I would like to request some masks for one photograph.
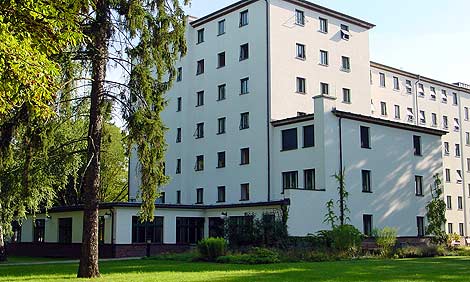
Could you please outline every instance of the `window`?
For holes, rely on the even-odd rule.
[[[306,59],[306,56],[305,45],[298,43],[296,45],[296,58],[304,60]]]
[[[456,173],[457,183],[460,184],[462,183],[462,174],[461,170],[456,170]]]
[[[459,223],[459,234],[460,236],[464,236],[464,224],[463,223]]]
[[[240,161],[240,165],[246,165],[250,163],[250,159],[249,148],[242,148],[240,151],[241,157]]]
[[[241,196],[240,200],[243,201],[248,201],[249,199],[249,184],[247,183],[243,184],[242,183],[240,187],[241,189]]]
[[[182,67],[178,67],[177,70],[177,74],[176,81],[178,82],[182,81]]]
[[[385,102],[381,102],[380,105],[381,103],[381,115],[383,116],[387,116],[387,107]]]
[[[447,182],[451,182],[450,171],[450,169],[445,169],[445,181]]]
[[[204,137],[204,123],[198,123],[196,129],[195,135],[196,139],[199,139]]]
[[[220,20],[218,23],[218,34],[219,36],[225,34],[225,18],[224,20]]]
[[[176,244],[195,244],[199,241],[203,239],[204,235],[204,225],[205,219],[197,217],[176,217]]]
[[[451,234],[453,233],[453,224],[452,223],[448,223],[448,233]]]
[[[322,96],[323,95],[328,95],[329,93],[329,85],[326,83],[320,83],[320,88]]]
[[[469,119],[469,109],[468,107],[464,107],[464,120],[468,121]]]
[[[414,155],[417,156],[422,156],[421,136],[418,136],[414,135],[413,137],[413,141]]]
[[[431,122],[433,127],[436,127],[437,125],[437,115],[436,113],[432,113],[431,116]]]
[[[350,72],[349,71],[351,70],[350,65],[350,58],[348,57],[342,56],[342,71]]]
[[[415,195],[418,196],[423,196],[423,177],[421,176],[415,176]]]
[[[421,124],[425,124],[426,122],[425,111],[421,110],[420,110],[419,114],[420,122]]]
[[[362,177],[362,192],[372,192],[371,189],[371,171],[369,170],[363,170],[361,171]]]
[[[304,11],[299,10],[295,10],[295,22],[297,25],[304,26],[305,22],[305,20]]]
[[[226,155],[225,151],[221,152],[218,152],[217,155],[218,157],[217,168],[224,168],[226,165]]]
[[[393,77],[394,90],[399,90],[400,88],[399,82],[399,78],[397,77]]]
[[[458,118],[454,118],[454,131],[456,131],[456,132],[460,130],[459,118],[458,120]]]
[[[241,87],[240,94],[248,94],[249,92],[248,81],[249,83],[249,78],[244,78],[240,80],[241,84]]]
[[[408,122],[413,122],[414,118],[414,116],[413,109],[411,108],[407,108],[407,118]]]
[[[314,125],[310,125],[308,126],[304,126],[303,129],[303,147],[305,148],[310,147],[314,147]]]
[[[455,155],[456,157],[460,157],[461,156],[460,149],[460,144],[455,144]]]
[[[420,97],[424,97],[425,95],[424,89],[424,85],[420,83],[418,85],[418,96]]]
[[[385,74],[383,73],[379,73],[380,81],[380,86],[382,87],[386,87]]]
[[[424,217],[418,216],[417,219],[417,223],[418,237],[423,237],[425,234]]]
[[[226,98],[226,84],[223,84],[218,86],[218,96],[217,100],[219,101],[227,99]]]
[[[413,87],[412,86],[412,82],[410,80],[406,80],[405,82],[406,90],[407,94],[412,94]]]
[[[239,129],[241,130],[248,129],[249,127],[249,113],[247,112],[240,114],[240,122]]]
[[[165,192],[160,192],[160,194],[156,201],[156,203],[163,204],[165,203]]]
[[[444,155],[449,155],[450,151],[449,143],[448,142],[444,142]]]
[[[350,89],[345,88],[344,87],[342,91],[343,93],[343,103],[351,103],[351,93]]]
[[[446,199],[446,206],[448,210],[451,210],[452,208],[452,200],[451,196],[447,196]]]
[[[200,91],[198,92],[197,93],[197,102],[196,106],[200,106],[204,105],[204,91]]]
[[[181,143],[182,137],[182,130],[181,128],[177,128],[176,143]]]
[[[466,143],[464,144],[469,145],[470,145],[470,132],[465,132],[465,138],[466,142],[465,140]]]
[[[282,130],[281,132],[282,136],[282,151],[293,150],[298,148],[297,133],[297,128],[293,128],[291,129]]]
[[[222,52],[218,54],[218,68],[226,67],[224,66],[226,65],[225,58],[225,52]]]
[[[363,217],[363,229],[364,235],[368,236],[372,236],[373,222],[373,220],[372,215],[368,215],[364,214]]]
[[[132,243],[145,243],[149,241],[153,243],[163,243],[163,217],[154,217],[154,221],[141,222],[138,216],[132,216]]]
[[[39,243],[43,243],[44,242],[45,234],[45,219],[37,219],[34,221],[33,232],[33,242]]]
[[[453,92],[452,94],[453,100],[453,105],[458,105],[458,98],[457,93]]]
[[[289,172],[284,172],[282,173],[283,181],[283,189],[297,189],[298,187],[298,172],[296,171],[291,171]]]
[[[22,238],[22,227],[19,223],[18,221],[13,221],[12,226],[12,233],[13,233],[11,238],[11,242],[16,243],[20,243]]]
[[[447,103],[447,94],[446,90],[441,90],[441,99],[442,103]]]
[[[59,218],[58,221],[58,243],[64,243],[68,244],[72,243],[72,218]]]
[[[305,94],[306,92],[306,82],[305,78],[297,77],[296,80],[296,92],[298,93]]]
[[[181,158],[177,159],[176,172],[176,174],[181,174],[181,159],[179,159]]]
[[[248,25],[248,10],[246,10],[241,12],[240,11],[240,16],[239,25],[240,27]]]
[[[328,33],[328,20],[324,18],[319,18],[319,31],[324,33]]]
[[[430,86],[430,99],[432,100],[436,100],[436,96],[437,96],[435,87]]]
[[[177,99],[177,112],[180,112],[182,109],[182,99],[183,98],[179,97]]]
[[[217,189],[217,201],[218,203],[222,202],[225,202],[226,200],[226,191],[225,186],[218,186]]]
[[[444,129],[448,129],[448,117],[447,116],[443,116],[443,127]]]
[[[196,158],[195,172],[196,171],[203,171],[204,169],[204,156],[202,155],[198,155]]]
[[[197,44],[204,42],[204,29],[201,29],[197,31]]]
[[[462,210],[463,208],[463,198],[460,196],[458,196],[458,210]]]
[[[204,195],[203,196],[204,189],[202,188],[197,188],[196,191],[196,204],[201,204],[203,203]]]
[[[360,127],[361,148],[365,148],[370,149],[370,129],[369,127],[361,126]]]
[[[349,40],[350,38],[349,27],[347,25],[341,24],[341,38],[344,40]]]
[[[177,192],[176,202],[177,204],[181,204],[181,190],[177,190],[176,192]]]
[[[248,43],[244,43],[246,44],[240,45],[240,57],[239,59],[240,61],[245,60],[249,58],[249,47]]]
[[[316,190],[315,175],[315,169],[306,169],[308,170],[304,170],[304,189],[309,190]]]
[[[198,61],[197,62],[197,70],[196,75],[199,75],[204,73],[204,61],[203,59]]]
[[[328,51],[320,50],[320,65],[328,66],[329,62],[328,55]]]
[[[470,172],[470,158],[467,158],[467,172]]]
[[[398,105],[394,105],[394,115],[395,119],[400,119],[401,117],[400,110],[400,106]]]
[[[224,117],[222,118],[218,118],[218,133],[216,134],[223,134],[227,131],[225,131],[225,126],[226,118]]]

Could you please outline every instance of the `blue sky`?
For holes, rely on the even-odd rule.
[[[312,0],[315,3],[370,22],[377,26],[370,31],[370,42],[371,60],[442,81],[451,83],[459,81],[470,84],[470,0],[464,0]],[[233,0],[192,0],[191,6],[186,9],[188,14],[200,17],[237,1]]]

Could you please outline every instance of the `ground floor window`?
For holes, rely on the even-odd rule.
[[[18,221],[14,221],[12,225],[13,236],[12,236],[11,240],[13,243],[17,243],[21,242],[21,234],[22,230],[21,226]]]
[[[364,232],[363,230],[364,235],[368,236],[372,236],[373,223],[372,219],[372,215],[363,214],[363,226]]]
[[[59,218],[58,221],[59,228],[58,232],[58,242],[61,243],[65,243],[69,244],[72,243],[72,218]]]
[[[257,243],[253,241],[255,238],[254,230],[254,216],[250,215],[244,216],[230,216],[228,220],[227,231],[227,235],[228,239],[231,243],[231,244],[240,246],[243,245],[248,245]]]
[[[146,221],[148,222],[141,222],[139,216],[132,216],[132,243],[144,243],[148,242],[155,243],[163,243],[163,217],[154,217],[154,220],[152,222]]]
[[[45,228],[45,219],[36,219],[34,223],[33,232],[33,241],[36,242],[40,243],[44,242]]]
[[[205,219],[197,217],[176,217],[176,242],[179,244],[195,244],[199,241],[203,239],[204,235],[204,223]]]
[[[209,237],[218,237],[223,238],[224,236],[224,220],[219,217],[213,217],[209,218]]]
[[[425,234],[424,217],[418,216],[417,218],[417,222],[418,236],[421,237],[425,235]]]

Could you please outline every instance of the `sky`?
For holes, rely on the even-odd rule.
[[[310,0],[312,2],[369,22],[377,25],[370,32],[370,48],[371,60],[380,63],[448,83],[461,82],[470,84],[470,0]],[[187,14],[198,17],[206,15],[216,10],[238,1],[236,0],[191,0],[191,6],[186,8]]]

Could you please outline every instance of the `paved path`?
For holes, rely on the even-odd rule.
[[[36,265],[57,264],[64,264],[79,263],[79,260],[51,260],[51,261],[31,262],[6,263],[0,263],[0,267],[3,266],[23,266]],[[102,259],[98,260],[101,262],[110,261],[116,261],[135,260],[142,259],[142,257],[130,257],[126,258],[116,258]]]

